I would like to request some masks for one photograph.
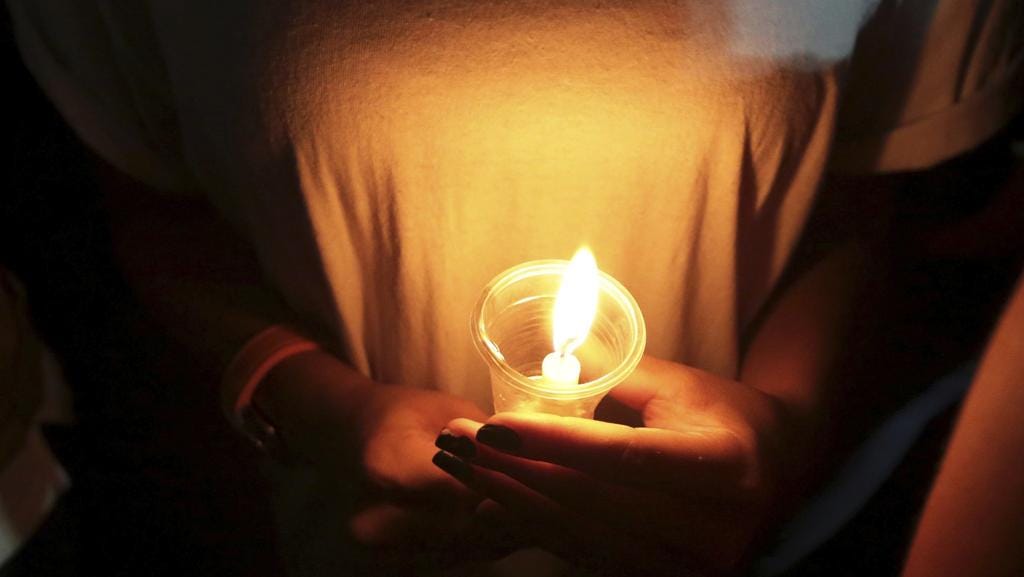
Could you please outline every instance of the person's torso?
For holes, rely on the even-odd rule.
[[[471,347],[469,315],[482,287],[501,270],[525,260],[569,257],[580,244],[591,246],[601,267],[634,293],[648,321],[648,352],[729,375],[735,372],[740,329],[763,302],[802,226],[826,157],[836,101],[835,54],[816,54],[812,39],[799,51],[807,22],[788,30],[783,14],[768,14],[767,28],[752,26],[755,7],[697,2],[451,2],[296,4],[253,11],[227,4],[198,19],[180,4],[153,8],[161,34],[172,40],[167,64],[180,99],[184,143],[200,179],[251,238],[272,281],[300,314],[332,332],[351,361],[378,380],[441,388],[488,404],[486,368]]]

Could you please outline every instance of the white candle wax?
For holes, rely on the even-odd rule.
[[[545,356],[542,365],[542,373],[544,381],[549,385],[562,386],[575,386],[579,384],[581,365],[577,358],[571,354],[561,354],[557,352],[553,352]]]

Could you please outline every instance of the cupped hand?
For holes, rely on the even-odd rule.
[[[258,397],[278,425],[290,450],[305,458],[317,469],[327,491],[338,491],[338,503],[359,502],[353,513],[350,505],[339,506],[349,517],[348,525],[356,542],[376,547],[442,548],[460,541],[460,535],[472,526],[473,512],[481,498],[431,464],[437,430],[456,417],[482,420],[487,416],[472,403],[441,392],[396,385],[382,385],[364,377],[328,353],[317,351],[292,357],[277,366],[262,386]]]
[[[599,569],[640,574],[680,574],[684,567],[704,573],[728,574],[740,568],[768,512],[783,435],[782,412],[774,399],[753,388],[682,365],[646,358],[632,377],[609,394],[639,414],[643,427],[543,414],[499,413],[483,423],[466,418],[451,421],[436,442],[443,451],[435,456],[435,463],[471,488],[500,505],[508,515],[539,533],[537,538],[558,552]]]
[[[367,490],[367,507],[352,519],[351,526],[356,539],[369,544],[388,543],[417,536],[435,536],[439,527],[445,527],[455,533],[470,523],[472,510],[480,499],[431,465],[434,438],[438,429],[451,419],[461,416],[482,417],[482,411],[471,403],[440,392],[401,386],[378,386],[356,420],[359,476]]]

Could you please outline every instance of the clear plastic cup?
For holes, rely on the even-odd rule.
[[[543,358],[552,351],[552,315],[555,301],[568,260],[530,261],[506,270],[489,283],[479,299],[472,318],[472,333],[476,347],[489,366],[495,412],[510,411],[545,412],[559,415],[592,418],[597,405],[607,392],[630,375],[640,361],[645,347],[646,333],[643,317],[632,295],[615,279],[603,272],[599,274],[598,309],[588,337],[575,353],[582,365],[581,382],[578,386],[551,385],[540,379]]]

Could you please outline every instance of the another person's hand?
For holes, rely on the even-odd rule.
[[[703,572],[730,573],[740,568],[767,514],[778,465],[783,428],[780,408],[774,399],[753,388],[682,365],[646,358],[632,377],[610,393],[614,399],[639,413],[644,427],[541,414],[501,413],[482,423],[460,418],[449,423],[436,444],[446,450],[435,456],[435,463],[476,491],[497,503],[510,517],[537,532],[537,539],[558,553],[614,571],[679,574],[685,567]]]

